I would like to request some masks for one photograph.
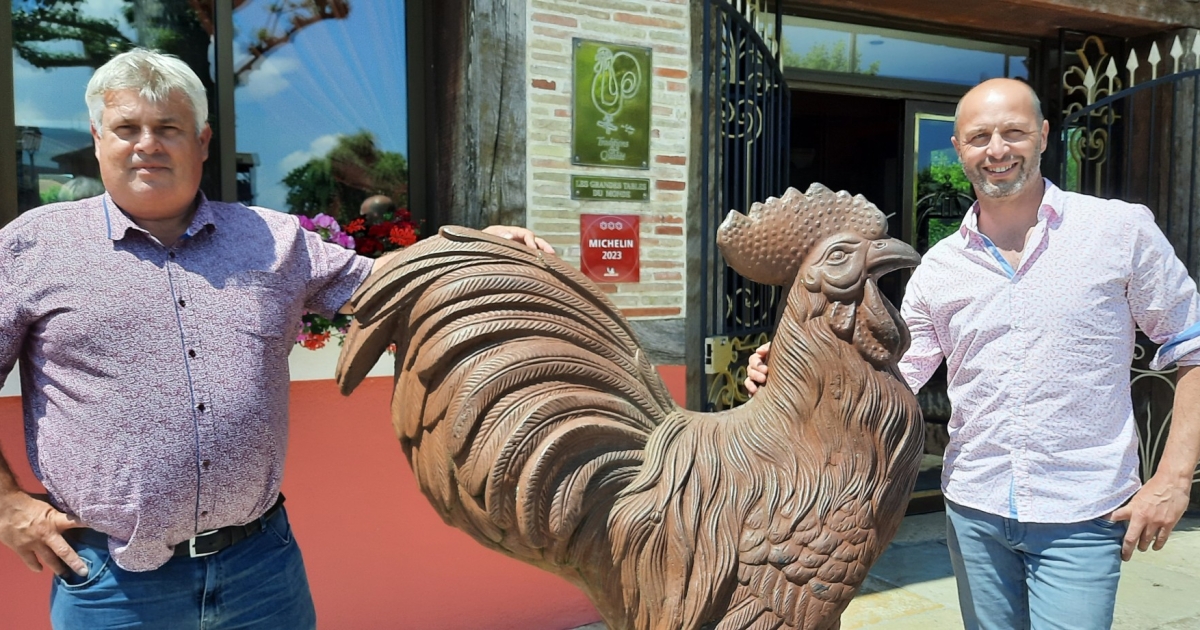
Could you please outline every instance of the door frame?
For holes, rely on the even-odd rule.
[[[916,207],[917,193],[917,175],[916,168],[919,158],[918,118],[925,117],[932,119],[953,121],[957,104],[935,101],[907,99],[905,103],[905,118],[903,126],[902,153],[905,157],[902,172],[902,188],[901,224],[902,240],[916,248],[917,243],[917,211]]]

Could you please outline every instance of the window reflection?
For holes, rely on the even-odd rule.
[[[957,231],[965,214],[974,201],[974,191],[962,168],[961,164],[950,140],[954,133],[953,117],[921,113],[916,116],[916,164],[915,201],[917,250],[922,254],[939,241]]]
[[[216,111],[209,51],[212,38],[211,11],[190,0],[12,0],[12,23],[14,43],[14,97],[18,163],[18,213],[46,203],[99,194],[99,168],[94,156],[84,95],[86,83],[95,69],[119,53],[137,46],[151,47],[179,56],[195,70],[209,90],[210,111]],[[210,192],[216,168],[211,164],[206,171],[205,190]]]
[[[358,216],[365,199],[379,194],[389,197],[399,209],[407,207],[407,131],[404,3],[391,0],[345,0],[341,2],[246,2],[234,11],[237,132],[239,166],[239,195],[248,203],[311,216],[323,212],[335,216],[343,224]]]
[[[784,16],[783,61],[785,67],[965,85],[973,85],[985,79],[1001,77],[1028,78],[1027,49],[954,38],[788,16]]]

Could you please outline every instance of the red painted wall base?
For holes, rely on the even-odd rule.
[[[333,381],[302,381],[291,384],[291,431],[284,489],[291,521],[304,554],[321,629],[365,630],[403,628],[439,629],[560,630],[596,622],[599,617],[587,599],[573,586],[554,576],[484,548],[459,531],[443,524],[419,491],[392,430],[389,411],[391,378],[368,379],[349,399],[338,394]],[[10,549],[0,547],[0,628],[39,630],[48,628],[49,574],[32,574]],[[27,490],[38,488],[27,465],[22,434],[20,398],[0,398],[0,445]],[[659,370],[676,400],[683,401],[685,382],[683,366],[661,366]]]

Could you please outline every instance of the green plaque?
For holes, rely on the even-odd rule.
[[[573,42],[574,56],[572,164],[581,165],[649,169],[649,161],[652,68],[650,48],[612,44],[575,38]]]
[[[626,178],[571,175],[572,198],[578,200],[638,201],[649,201],[650,180],[645,178]]]

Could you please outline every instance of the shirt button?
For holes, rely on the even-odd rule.
[[[208,470],[211,464],[210,460],[205,460],[201,461],[202,468]]]
[[[201,512],[201,516],[203,517],[208,515],[208,510],[207,512],[206,510]]]
[[[205,411],[206,407],[204,403],[200,403],[199,405],[198,403],[197,409],[202,412]]]
[[[189,349],[188,354],[189,357],[194,358],[196,357],[196,353],[194,349]]]
[[[176,256],[175,252],[171,251],[173,252],[169,252],[169,258],[174,259]]]
[[[178,301],[179,306],[181,307],[185,307],[186,305],[186,303],[184,299],[180,298]]]

